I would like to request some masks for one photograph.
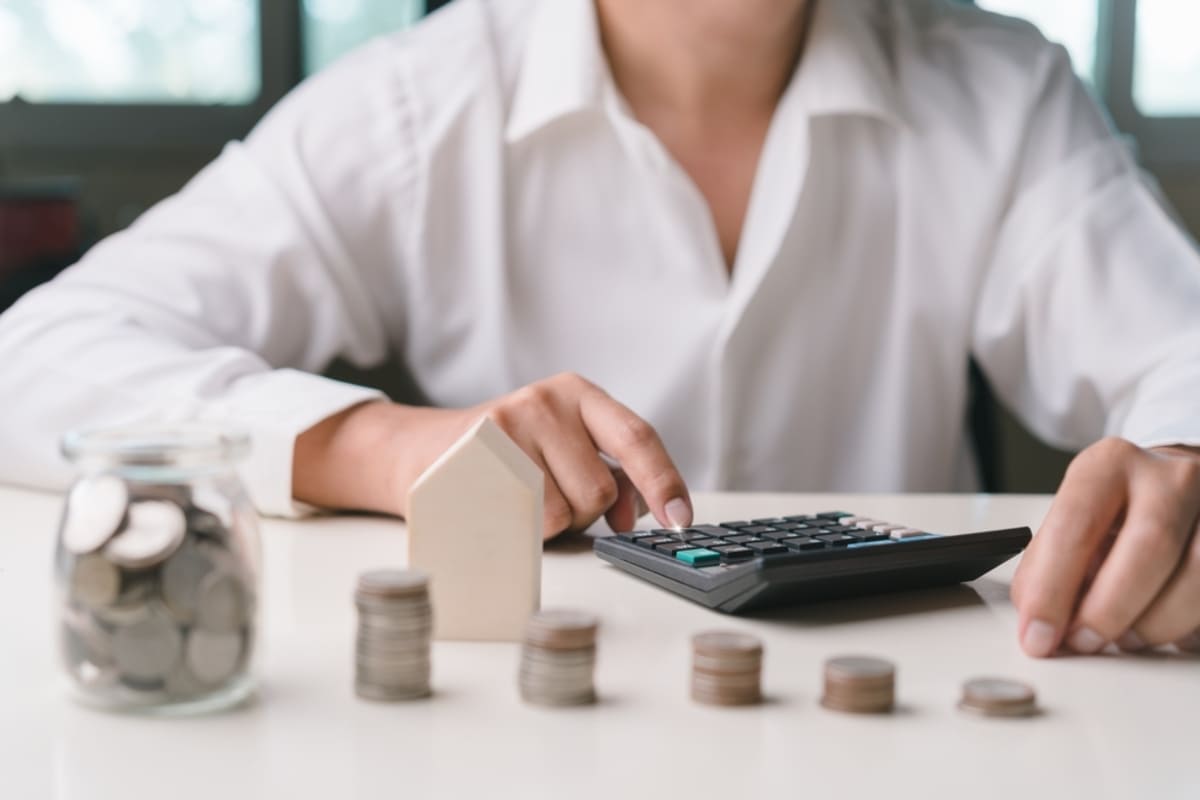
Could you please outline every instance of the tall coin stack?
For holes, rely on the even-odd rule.
[[[863,656],[841,656],[827,660],[824,670],[824,693],[821,702],[824,707],[832,710],[855,713],[884,713],[892,710],[894,705],[895,667],[891,662],[878,658]]]
[[[197,702],[228,692],[249,693],[248,664],[253,646],[256,588],[251,555],[243,552],[229,511],[219,495],[203,496],[185,487],[144,486],[105,474],[80,480],[69,496],[60,534],[59,567],[64,587],[61,638],[65,667],[86,700],[110,706],[170,706]]]
[[[724,631],[711,631],[698,634],[692,638],[693,664],[691,679],[691,697],[698,703],[727,706],[756,704],[761,701],[761,679],[763,648],[762,641],[753,635]]]
[[[356,645],[356,694],[361,698],[378,701],[399,701],[423,698],[431,695],[431,640],[433,624],[428,575],[414,570],[376,570],[364,573],[359,577],[355,597],[359,622]]]
[[[594,675],[598,618],[585,612],[564,609],[540,611],[532,615],[526,629],[519,672],[519,688],[522,699],[528,703],[546,706],[564,706],[581,705],[595,702]]]

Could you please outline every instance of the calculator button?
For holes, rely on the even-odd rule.
[[[654,550],[670,555],[673,555],[681,551],[696,549],[687,543],[677,542],[668,542],[655,545]]]
[[[728,529],[738,529],[750,526],[752,523],[748,521],[731,521],[729,522],[724,522],[720,523],[720,527]]]
[[[826,548],[826,543],[819,539],[808,537],[797,537],[799,538],[789,539],[782,542],[789,548],[795,550],[817,550]]]
[[[811,527],[796,532],[802,535],[810,536],[833,535],[831,531],[823,527]]]
[[[772,517],[770,518],[761,518],[752,520],[752,523],[756,525],[764,525],[771,526],[778,522],[788,521],[780,517]]]
[[[695,539],[688,543],[697,548],[708,548],[714,545],[720,545],[725,544],[724,540],[717,538],[706,538],[702,539]]]
[[[884,540],[889,538],[888,534],[856,528],[851,528],[844,533],[854,536],[861,541],[866,542]]]
[[[730,536],[724,537],[726,541],[737,544],[746,544],[752,542],[758,542],[763,540],[759,537],[751,535],[736,535],[734,536]]]
[[[647,537],[643,537],[636,540],[636,545],[652,549],[658,545],[661,544],[671,543],[672,541],[669,537],[659,536],[651,536]]]
[[[912,538],[920,536],[927,536],[926,532],[912,528],[900,528],[890,532],[889,536],[893,539],[899,540]]]
[[[890,534],[895,531],[904,530],[905,526],[886,523],[870,526],[873,531]]]
[[[742,560],[754,557],[756,552],[748,547],[737,545],[726,545],[712,548],[715,551],[720,553],[725,560]]]
[[[710,525],[697,525],[687,529],[688,532],[699,534],[701,538],[719,538],[727,535],[730,531],[722,527]]]
[[[821,512],[814,516],[835,519],[839,519],[843,517],[850,516],[850,512],[840,511],[831,511],[827,512]]]
[[[712,550],[701,548],[695,548],[676,552],[676,559],[695,567],[708,566],[719,562],[721,558],[721,554]]]
[[[834,546],[844,546],[854,542],[858,541],[855,537],[839,533],[832,533],[815,537]]]
[[[745,546],[756,551],[762,555],[773,555],[787,552],[787,548],[781,544],[771,541],[762,541],[760,542],[750,542]]]
[[[770,526],[756,525],[740,529],[740,533],[758,535],[776,530],[776,528]]]
[[[691,529],[672,534],[672,538],[673,538],[679,541],[688,542],[708,538],[712,538],[712,535],[700,532],[693,531]]]
[[[824,529],[831,533],[848,533],[852,531],[851,527],[838,524],[836,525],[825,525]]]
[[[778,541],[796,537],[798,535],[791,531],[775,531],[771,532],[763,533],[763,538]]]
[[[805,527],[805,523],[793,522],[777,522],[772,525],[779,530],[789,530],[801,529]]]
[[[829,521],[816,515],[797,515],[793,516],[783,517],[784,520],[792,522],[800,522],[809,523],[813,522],[824,523]]]

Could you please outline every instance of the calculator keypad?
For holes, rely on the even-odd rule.
[[[741,563],[757,558],[840,549],[883,546],[937,537],[918,529],[839,511],[818,514],[724,522],[719,525],[698,525],[680,530],[663,529],[622,533],[620,537],[666,557],[697,568],[713,566],[719,563]]]

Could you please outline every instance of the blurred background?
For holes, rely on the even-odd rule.
[[[452,0],[0,0],[0,310],[74,261],[95,241],[130,224],[146,208],[179,188],[230,140],[246,135],[257,119],[293,86],[370,37],[410,26]],[[1028,19],[1069,50],[1073,63],[1195,236],[1200,232],[1200,1],[1188,0],[976,0],[983,8]],[[1053,491],[1069,456],[1038,444],[993,401],[980,378],[971,419],[989,491]],[[386,384],[395,374],[352,375],[336,367],[341,377]]]

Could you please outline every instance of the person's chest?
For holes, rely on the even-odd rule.
[[[852,422],[886,437],[901,409],[917,409],[914,429],[946,423],[932,415],[960,415],[977,267],[967,261],[978,238],[964,197],[948,197],[934,189],[949,177],[932,173],[904,136],[880,121],[822,119],[773,127],[763,148],[732,274],[725,263],[711,212],[695,185],[657,142],[631,127],[589,124],[562,125],[492,158],[463,159],[469,168],[448,169],[429,180],[417,263],[410,266],[411,289],[403,357],[433,401],[453,405],[475,403],[560,371],[580,372],[656,423],[683,460],[705,464],[714,485],[737,480],[717,473],[776,448],[784,431],[830,450]]]

